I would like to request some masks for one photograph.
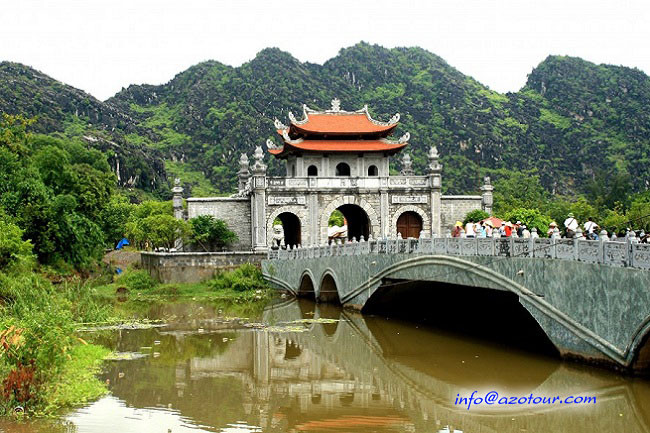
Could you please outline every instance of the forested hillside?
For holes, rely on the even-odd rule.
[[[235,68],[211,61],[198,64],[177,75],[167,85],[131,85],[104,103],[24,66],[5,62],[0,65],[0,111],[38,116],[37,131],[84,137],[89,145],[108,152],[109,162],[115,171],[119,161],[121,184],[154,192],[163,197],[168,193],[167,179],[179,175],[194,195],[225,193],[234,190],[238,156],[275,137],[272,119],[277,117],[285,122],[289,110],[300,116],[302,102],[314,108],[327,108],[333,96],[341,99],[343,108],[351,110],[368,103],[373,117],[386,120],[397,111],[403,116],[396,135],[409,131],[412,137],[410,147],[416,171],[425,168],[427,147],[438,145],[444,163],[443,184],[447,193],[475,192],[485,174],[496,180],[512,178],[514,172],[536,177],[547,192],[564,195],[613,193],[597,189],[604,179],[613,179],[621,190],[641,192],[648,187],[648,153],[650,149],[650,79],[641,71],[624,67],[598,65],[576,58],[550,56],[530,73],[527,84],[518,93],[499,94],[455,69],[439,57],[420,48],[389,49],[361,43],[342,51],[323,65],[304,63],[277,49],[264,49],[251,61]],[[278,164],[271,164],[272,170],[279,170]]]

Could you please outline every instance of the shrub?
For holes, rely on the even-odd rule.
[[[136,271],[128,271],[122,276],[117,281],[131,290],[143,290],[150,289],[156,286],[155,280],[151,277],[147,271],[143,270]]]
[[[23,231],[17,226],[4,220],[0,217],[0,270],[9,268],[22,263],[31,263],[33,258],[32,251],[32,246],[30,242],[22,240]]]
[[[219,273],[211,283],[212,288],[216,290],[232,289],[241,292],[249,290],[261,290],[269,288],[263,278],[261,270],[255,266],[247,263],[232,271]]]

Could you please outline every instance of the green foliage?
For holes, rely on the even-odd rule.
[[[135,210],[136,206],[130,203],[127,198],[121,195],[114,195],[101,212],[99,216],[100,224],[105,236],[108,245],[115,246],[124,236],[126,232],[126,226]]]
[[[550,217],[544,214],[538,209],[517,208],[519,209],[512,209],[505,214],[505,220],[513,222],[520,221],[527,226],[528,229],[532,231],[533,227],[537,228],[538,235],[541,237],[545,237],[549,227],[549,225],[552,221]]]
[[[191,227],[191,233],[189,238],[191,242],[200,246],[207,251],[225,247],[230,245],[238,239],[237,235],[232,231],[228,227],[224,221],[208,215],[203,215],[188,220]]]
[[[160,248],[171,249],[175,247],[177,240],[183,241],[187,240],[191,232],[191,228],[188,222],[178,219],[171,215],[165,214],[153,214],[142,218],[133,218],[126,226],[126,230],[127,238],[133,241],[135,245],[143,249],[153,249]]]
[[[477,222],[487,218],[491,215],[488,213],[480,209],[476,209],[467,213],[464,219],[463,224],[467,224],[469,222]]]
[[[4,379],[3,386],[4,397],[0,405],[0,409],[6,414],[19,404],[30,413],[42,410],[50,403],[45,389],[53,385],[52,378],[59,378],[68,361],[75,359],[75,348],[81,343],[74,335],[78,320],[106,320],[107,309],[97,308],[93,301],[89,301],[89,287],[64,284],[56,288],[47,280],[38,274],[27,271],[7,273],[0,271],[0,297],[2,301],[0,308],[0,327],[3,331],[7,345],[0,348],[0,376]]]
[[[69,351],[70,361],[65,363],[60,370],[56,381],[51,381],[45,384],[42,399],[45,405],[42,411],[46,413],[53,412],[63,407],[71,407],[86,403],[100,397],[108,392],[106,383],[98,380],[96,376],[101,372],[101,365],[105,357],[109,355],[110,351],[102,346],[87,344],[78,344]]]
[[[231,289],[238,292],[258,290],[264,290],[268,288],[267,284],[263,278],[261,270],[257,267],[251,264],[243,264],[235,270],[219,273],[210,283],[214,290],[220,290]]]
[[[129,289],[138,291],[143,290],[147,290],[152,288],[156,286],[156,282],[149,274],[146,270],[127,270],[123,275],[118,278],[117,283],[124,286]]]
[[[33,260],[32,245],[29,241],[24,241],[22,237],[23,231],[17,226],[6,219],[8,218],[0,216],[0,271],[11,270],[22,265],[29,267]]]
[[[564,198],[558,197],[548,203],[546,207],[545,212],[562,228],[562,223],[567,217],[569,213],[573,213],[578,222],[583,223],[587,221],[589,217],[594,218],[596,223],[598,223],[600,213],[598,211],[585,197],[582,196],[569,199],[571,198]]]
[[[568,129],[571,125],[571,120],[554,112],[550,110],[545,108],[540,108],[540,116],[539,121],[546,122],[560,129]]]
[[[329,227],[336,226],[342,227],[345,223],[343,214],[338,210],[334,210],[330,216],[328,220],[328,225]]]
[[[94,150],[90,150],[75,142],[37,135],[33,137],[24,131],[30,122],[18,116],[5,116],[0,124],[4,145],[0,147],[0,207],[23,232],[23,238],[31,240],[35,252],[42,263],[54,264],[63,261],[70,263],[79,268],[87,267],[101,256],[105,242],[104,233],[96,222],[113,193],[115,180],[104,155]]]
[[[500,216],[504,215],[509,211],[516,208],[535,208],[546,201],[548,194],[541,185],[539,176],[531,172],[506,172],[499,172],[497,179],[494,183],[494,193],[495,213]]]

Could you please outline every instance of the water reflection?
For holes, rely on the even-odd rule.
[[[650,389],[647,382],[625,378],[596,369],[584,368],[451,335],[384,318],[365,317],[325,305],[294,301],[268,307],[261,320],[274,325],[310,318],[284,332],[253,329],[216,319],[218,312],[198,306],[173,307],[175,320],[169,327],[126,331],[103,337],[118,351],[146,355],[140,358],[110,363],[102,378],[109,381],[112,395],[71,414],[67,420],[74,425],[73,432],[182,432],[186,431],[235,432],[523,432],[582,432],[607,431],[648,432]],[[456,394],[469,394],[474,390],[497,390],[504,395],[597,395],[596,406],[552,406],[472,407],[471,411],[453,404]],[[321,323],[318,319],[334,319],[342,321]]]

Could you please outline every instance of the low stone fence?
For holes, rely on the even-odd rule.
[[[266,254],[246,251],[235,251],[231,252],[175,252],[171,253],[161,252],[141,252],[141,264],[155,280],[164,283],[177,283],[186,282],[191,283],[203,281],[211,278],[217,270],[238,266],[245,263],[259,264],[262,260],[266,258]]]
[[[434,254],[468,256],[533,257],[569,260],[625,267],[633,267],[650,270],[650,244],[639,243],[634,239],[627,239],[622,241],[574,239],[552,238],[516,238],[512,237],[496,238],[438,238],[402,239],[383,239],[343,243],[318,246],[292,248],[268,251],[268,259],[289,260],[297,258],[309,258],[369,254]]]

